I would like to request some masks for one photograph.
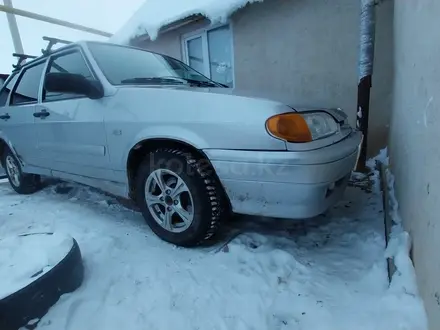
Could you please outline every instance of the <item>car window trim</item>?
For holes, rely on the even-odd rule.
[[[41,97],[41,103],[61,102],[63,101],[81,99],[87,98],[87,96],[79,95],[56,100],[43,100],[44,87],[44,83],[45,77],[49,70],[51,66],[52,61],[57,58],[71,54],[77,52],[79,52],[83,59],[85,63],[87,68],[91,74],[92,78],[99,81],[96,74],[84,53],[82,47],[78,46],[75,46],[50,55],[48,58],[47,64],[43,75],[44,79],[42,82]]]
[[[4,83],[4,84],[0,90],[0,94],[5,89],[9,82],[17,76],[20,74],[16,72],[14,73],[15,72],[11,73]],[[19,77],[17,77],[17,81],[12,85],[12,87],[9,92],[4,105],[0,105],[0,108],[7,107],[9,107],[10,97],[14,89],[16,84],[17,84],[18,80]]]
[[[41,94],[40,96],[41,87],[44,75],[44,71],[47,66],[47,62],[48,58],[44,58],[42,59],[34,62],[33,61],[31,65],[25,66],[20,70],[18,78],[15,84],[13,89],[11,90],[7,103],[8,107],[18,107],[22,106],[33,105],[41,103]],[[17,104],[11,104],[11,98],[13,94],[14,94],[22,79],[25,72],[31,68],[32,68],[41,64],[43,64],[43,70],[40,79],[37,95],[37,101],[25,102]]]

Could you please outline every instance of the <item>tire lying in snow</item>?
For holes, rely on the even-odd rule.
[[[28,324],[29,322],[35,326],[35,319],[39,319],[46,314],[50,307],[56,303],[62,294],[74,291],[81,285],[84,274],[81,254],[78,244],[72,237],[55,233],[41,233],[37,234],[27,234],[0,240],[0,330],[15,330]]]

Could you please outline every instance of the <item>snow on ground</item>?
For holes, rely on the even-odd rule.
[[[225,22],[232,13],[250,3],[264,1],[262,0],[170,0],[146,0],[142,6],[135,13],[120,30],[115,33],[110,39],[111,42],[120,43],[128,43],[131,38],[147,33],[152,40],[156,38],[161,27],[168,24],[187,17],[197,14],[201,14],[208,18],[212,23],[221,22]]]
[[[387,188],[389,192],[389,210],[392,222],[392,227],[387,248],[385,254],[386,258],[392,258],[397,271],[393,275],[390,291],[403,294],[405,297],[409,295],[418,296],[419,294],[416,282],[416,274],[411,260],[409,256],[411,245],[411,240],[409,234],[404,230],[402,220],[398,211],[399,205],[395,194],[394,185],[394,177],[389,167],[389,160],[387,148],[380,150],[379,155],[369,162],[368,166],[373,167],[372,161],[378,160],[386,166],[385,173],[387,184]],[[419,319],[425,319],[427,329],[427,321],[425,311],[420,308],[416,309],[410,308],[407,312],[420,314]]]
[[[69,252],[73,246],[73,241],[70,236],[57,233],[50,235],[44,233],[30,235],[16,235],[9,237],[0,237],[0,300],[21,289],[45,274],[61,261]]]
[[[303,222],[299,222],[243,217],[229,224],[224,233],[232,238],[228,244],[220,242],[214,246],[191,249],[177,248],[158,239],[144,223],[141,215],[116,203],[114,199],[81,186],[73,185],[71,192],[62,185],[53,185],[34,195],[18,196],[5,183],[0,185],[0,238],[27,232],[53,231],[72,235],[80,244],[86,268],[85,281],[76,292],[63,296],[38,325],[38,329],[52,330],[189,329],[243,330],[247,329],[376,330],[426,330],[426,324],[422,303],[414,291],[406,291],[405,287],[415,286],[410,276],[403,276],[398,290],[388,285],[382,218],[381,195],[376,191],[370,195],[352,187],[346,192],[346,199],[333,208],[327,216]]]

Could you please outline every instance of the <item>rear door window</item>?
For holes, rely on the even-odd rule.
[[[45,65],[45,61],[41,63],[36,65],[25,69],[20,78],[18,84],[15,89],[11,96],[11,105],[31,104],[38,102],[38,96],[41,79]]]
[[[3,86],[0,91],[0,107],[6,106],[7,101],[8,97],[16,82],[18,78],[18,74],[15,74],[7,83],[7,84]]]

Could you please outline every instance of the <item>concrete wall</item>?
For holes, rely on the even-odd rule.
[[[360,0],[265,0],[264,2],[252,4],[237,12],[231,17],[234,47],[235,83],[236,88],[257,91],[263,91],[294,106],[341,107],[349,114],[350,121],[354,126],[356,118],[360,7]],[[392,17],[393,13],[392,0],[378,7],[378,17],[380,21],[377,28],[376,63],[375,69],[378,73],[373,82],[371,112],[370,153],[375,154],[378,149],[385,146],[390,107],[392,79]],[[162,52],[181,59],[181,35],[206,25],[208,21],[186,26],[177,30],[163,34],[154,42],[143,42],[140,46],[156,51]]]
[[[393,106],[390,136],[391,165],[396,178],[396,192],[405,226],[412,236],[413,242],[412,256],[415,265],[420,293],[424,300],[430,324],[430,330],[440,330],[440,179],[440,11],[440,0],[416,0],[406,1],[400,0],[395,2],[395,72]]]

